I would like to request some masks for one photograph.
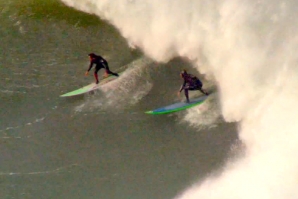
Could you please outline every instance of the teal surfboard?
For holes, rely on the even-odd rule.
[[[68,97],[75,96],[90,92],[91,91],[98,89],[103,85],[118,78],[118,77],[111,75],[106,78],[102,79],[99,83],[99,84],[92,83],[88,85],[73,91],[66,93],[62,95],[59,96],[61,97]],[[121,73],[118,74],[121,75]]]
[[[183,110],[196,106],[202,103],[206,100],[208,96],[201,96],[201,97],[193,99],[191,99],[189,103],[184,102],[180,102],[169,105],[159,108],[153,110],[147,111],[145,113],[154,115],[163,114],[167,114]]]

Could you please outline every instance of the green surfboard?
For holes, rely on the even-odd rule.
[[[59,96],[61,97],[68,97],[75,96],[87,93],[91,91],[93,91],[100,88],[103,85],[118,78],[118,77],[111,75],[106,78],[102,79],[99,83],[100,84],[92,83],[88,85],[73,91],[66,93],[62,95]],[[118,74],[121,75],[121,73]]]

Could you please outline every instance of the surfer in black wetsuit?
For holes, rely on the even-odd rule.
[[[107,77],[109,73],[110,74],[116,76],[120,76],[116,73],[112,73],[114,72],[110,71],[107,61],[102,57],[93,53],[91,53],[88,55],[90,59],[90,64],[88,69],[85,74],[87,76],[89,72],[95,63],[95,65],[96,65],[94,73],[94,76],[96,80],[96,84],[100,83],[99,82],[98,78],[98,74],[97,74],[100,69],[103,68],[105,69],[105,77]]]
[[[179,96],[182,90],[184,90],[186,98],[187,103],[191,102],[189,101],[189,97],[188,92],[190,90],[200,90],[203,94],[208,95],[208,93],[207,92],[203,90],[202,86],[203,86],[202,82],[195,76],[191,74],[188,74],[186,70],[183,70],[180,74],[181,78],[184,80],[182,85],[178,93]]]

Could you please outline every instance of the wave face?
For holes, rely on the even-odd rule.
[[[183,199],[199,198],[210,199],[240,198],[245,199],[257,198],[264,199],[274,198],[283,199],[298,198],[297,184],[298,180],[298,125],[297,121],[298,109],[297,103],[298,99],[297,89],[298,83],[297,49],[298,45],[297,29],[298,15],[296,1],[288,1],[262,0],[258,1],[238,0],[211,1],[207,0],[178,0],[174,1],[150,0],[139,1],[135,0],[61,0],[67,5],[88,13],[92,13],[109,22],[118,29],[130,45],[140,48],[146,55],[160,62],[166,62],[177,56],[184,57],[190,60],[195,68],[215,82],[219,91],[222,114],[225,120],[229,122],[239,122],[239,136],[245,148],[244,155],[236,160],[231,160],[219,174],[200,181],[177,197]]]

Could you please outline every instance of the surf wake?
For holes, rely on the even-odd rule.
[[[247,0],[226,0],[222,1],[190,0],[165,1],[161,0],[145,0],[141,1],[129,0],[98,1],[90,0],[61,0],[67,5],[88,13],[95,14],[118,28],[129,44],[138,47],[148,56],[157,61],[166,62],[175,57],[184,57],[190,60],[195,68],[216,84],[219,91],[221,113],[226,122],[239,122],[239,136],[245,147],[244,156],[227,164],[220,175],[208,178],[194,185],[181,194],[178,198],[203,198],[207,199],[242,198],[254,198],[267,199],[271,198],[286,199],[297,198],[298,161],[296,157],[298,152],[298,125],[297,121],[298,110],[297,103],[298,69],[297,64],[298,60],[297,13],[297,1],[276,1],[262,0],[254,2]]]

